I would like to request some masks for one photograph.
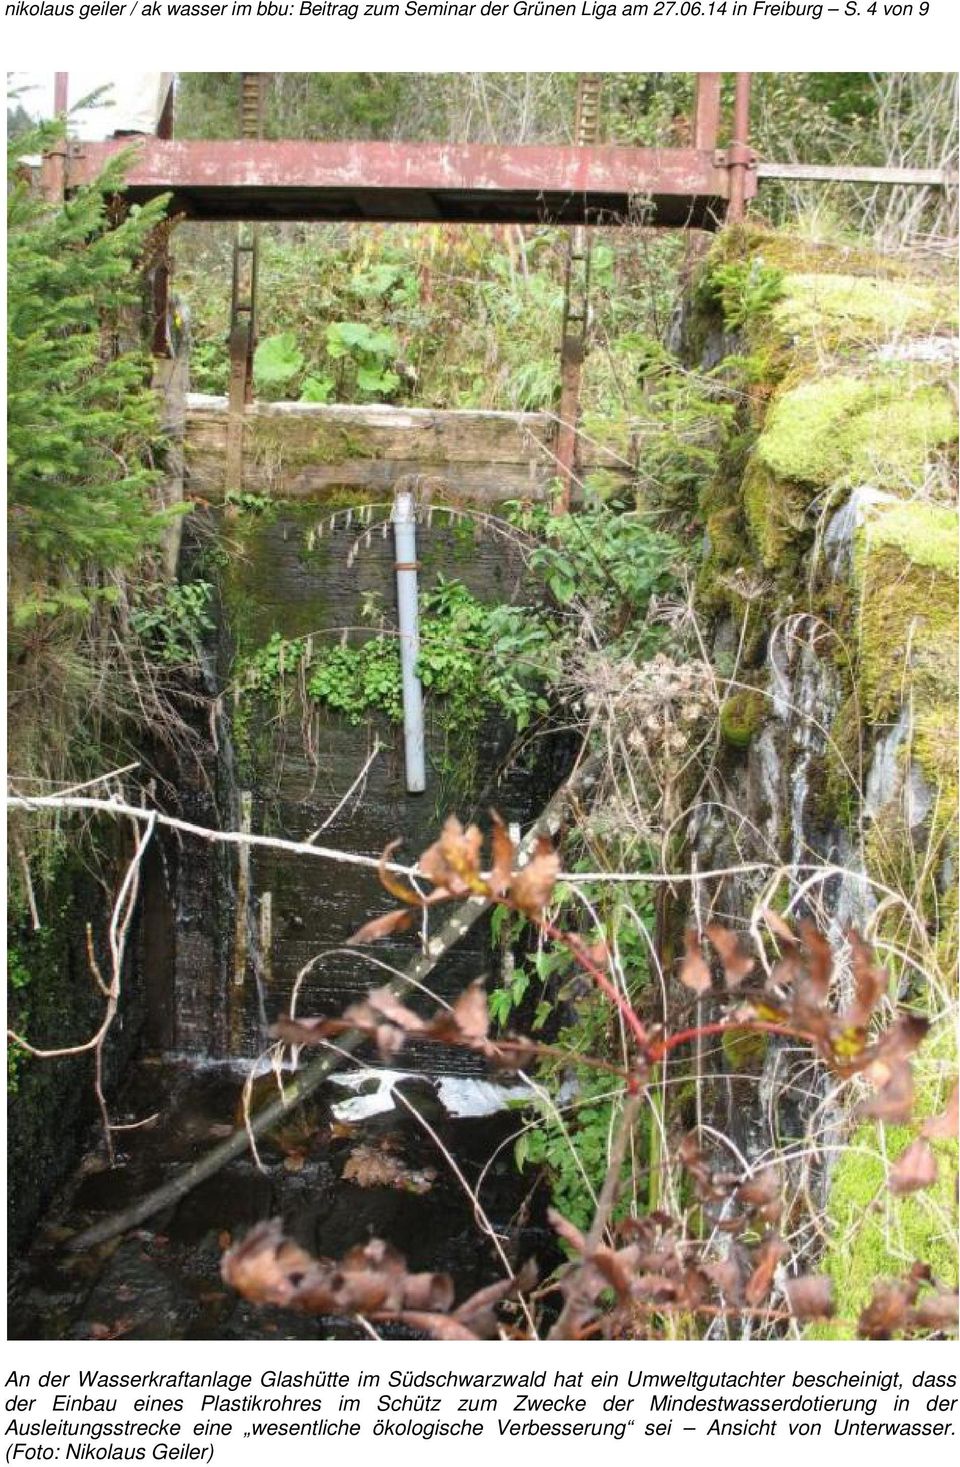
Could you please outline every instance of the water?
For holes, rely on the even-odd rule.
[[[254,1309],[225,1288],[218,1271],[223,1248],[263,1219],[281,1217],[288,1234],[316,1255],[336,1257],[373,1237],[387,1237],[415,1269],[447,1271],[455,1278],[458,1299],[504,1275],[493,1242],[477,1226],[473,1204],[430,1136],[403,1106],[352,1126],[336,1117],[330,1103],[342,1090],[301,1108],[261,1144],[262,1173],[247,1154],[118,1243],[77,1257],[63,1251],[69,1234],[130,1203],[214,1145],[236,1123],[240,1081],[231,1066],[144,1063],[132,1072],[119,1102],[118,1119],[135,1121],[160,1111],[155,1125],[121,1134],[120,1166],[110,1171],[97,1151],[91,1151],[46,1219],[28,1256],[10,1268],[8,1333],[11,1338],[245,1339],[364,1338],[363,1332],[345,1320],[303,1317],[290,1311]],[[462,1120],[448,1116],[429,1082],[414,1077],[402,1086],[407,1101],[429,1121],[473,1188],[485,1172],[478,1199],[510,1260],[517,1267],[534,1254],[547,1272],[559,1258],[545,1219],[546,1187],[517,1172],[507,1140],[519,1123],[509,1112]],[[412,1178],[430,1181],[426,1192],[388,1185],[360,1186],[341,1175],[359,1145],[389,1155]]]

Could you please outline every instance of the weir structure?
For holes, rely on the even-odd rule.
[[[757,157],[748,144],[750,73],[736,73],[730,142],[720,149],[722,73],[698,73],[688,146],[648,148],[599,145],[600,77],[579,77],[574,146],[263,140],[263,73],[246,73],[241,78],[240,139],[228,141],[182,141],[174,138],[172,92],[154,135],[124,135],[97,142],[70,140],[43,160],[41,182],[52,201],[93,180],[116,154],[135,149],[123,196],[131,205],[169,194],[171,218],[236,222],[230,337],[228,468],[238,489],[243,479],[241,419],[251,396],[252,357],[256,333],[256,224],[282,220],[317,221],[548,224],[571,226],[559,374],[561,386],[555,457],[560,489],[558,508],[567,509],[577,468],[580,386],[588,323],[589,225],[714,229],[727,220],[740,220],[757,187]],[[154,272],[154,351],[163,357],[171,351],[166,326],[169,271],[164,260]],[[70,91],[67,73],[57,73],[55,110],[66,115]]]
[[[571,227],[559,371],[560,391],[554,459],[561,490],[556,505],[565,510],[578,469],[580,385],[588,332],[590,225],[710,229],[741,220],[761,181],[781,179],[955,188],[957,175],[938,169],[782,164],[760,160],[749,144],[750,72],[734,73],[731,119],[723,119],[723,73],[697,73],[692,117],[677,129],[689,140],[675,147],[629,147],[600,145],[598,75],[579,76],[574,146],[269,140],[262,138],[264,73],[242,73],[238,139],[227,142],[175,139],[172,86],[152,134],[125,134],[97,142],[68,140],[44,156],[40,186],[52,201],[95,179],[113,156],[133,148],[135,155],[125,178],[124,197],[131,205],[169,194],[171,218],[237,222],[231,315],[228,467],[238,490],[243,480],[242,422],[251,400],[252,357],[256,338],[256,225],[271,221],[315,221],[551,224]],[[172,355],[167,299],[170,272],[162,250],[152,272],[154,354]],[[66,116],[69,99],[69,74],[56,72],[55,111]]]

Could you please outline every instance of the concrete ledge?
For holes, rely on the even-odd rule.
[[[555,421],[550,414],[396,407],[382,404],[336,405],[293,403],[255,403],[247,409],[242,420],[244,469],[242,486],[225,483],[228,414],[226,398],[187,394],[185,452],[188,493],[194,497],[220,500],[229,489],[268,494],[281,498],[321,498],[334,486],[389,491],[400,476],[417,474],[442,480],[452,497],[488,502],[517,497],[542,497],[554,475]],[[602,468],[626,476],[627,469],[611,452],[584,445],[583,474]]]

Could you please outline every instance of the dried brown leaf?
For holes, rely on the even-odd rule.
[[[734,1304],[739,1303],[742,1297],[743,1278],[739,1265],[733,1256],[726,1259],[702,1265],[702,1271],[706,1277],[727,1300]]]
[[[453,1302],[453,1285],[447,1274],[408,1274],[403,1258],[388,1244],[378,1238],[350,1250],[340,1262],[313,1258],[283,1235],[279,1221],[260,1225],[224,1255],[220,1268],[225,1282],[254,1303],[294,1308],[306,1313],[372,1314],[397,1313],[407,1307],[446,1310]]]
[[[409,1167],[399,1158],[378,1147],[362,1144],[352,1151],[345,1162],[341,1175],[344,1180],[352,1181],[362,1188],[385,1186],[421,1195],[431,1190],[436,1174],[431,1168],[415,1169]]]
[[[944,1110],[937,1115],[928,1119],[924,1124],[921,1131],[921,1135],[932,1140],[943,1140],[956,1139],[958,1135],[958,1084],[955,1083],[950,1097]]]
[[[871,950],[863,941],[854,928],[847,934],[851,949],[854,986],[854,1002],[842,1017],[842,1023],[853,1028],[866,1028],[878,1004],[889,988],[889,976],[887,972],[874,964]]]
[[[392,896],[408,905],[419,906],[423,904],[423,899],[418,892],[387,869],[387,864],[394,853],[403,843],[402,839],[396,839],[388,844],[382,852],[378,869],[378,873],[381,884]]]
[[[492,861],[489,882],[490,893],[495,897],[501,897],[506,894],[510,886],[515,855],[515,849],[506,825],[497,812],[491,811],[492,826],[491,845]]]
[[[547,1218],[550,1225],[561,1239],[582,1256],[586,1249],[586,1239],[580,1230],[555,1209],[551,1207],[547,1212]]]
[[[439,890],[455,898],[487,891],[480,874],[480,860],[482,845],[482,835],[478,827],[472,824],[465,829],[457,817],[451,814],[446,819],[440,837],[419,857],[418,868]]]
[[[871,1301],[860,1314],[858,1322],[858,1337],[869,1339],[888,1339],[897,1331],[905,1327],[908,1321],[908,1311],[915,1301],[919,1288],[919,1281],[914,1276],[901,1280],[878,1280]]]
[[[679,974],[680,982],[699,996],[709,990],[712,985],[710,969],[702,955],[696,932],[689,928],[685,933],[685,953],[680,966]]]
[[[395,909],[365,923],[345,941],[348,946],[372,943],[390,935],[409,930],[413,924],[414,914],[412,910]]]
[[[891,1192],[900,1195],[923,1189],[933,1184],[937,1177],[937,1161],[928,1141],[922,1138],[918,1138],[910,1144],[898,1159],[891,1169],[888,1178],[888,1185]]]
[[[638,1251],[634,1246],[618,1251],[601,1245],[590,1256],[590,1264],[600,1277],[602,1287],[604,1283],[613,1289],[619,1301],[624,1304],[638,1291],[642,1292],[644,1284],[652,1275],[638,1275],[636,1268]],[[661,1279],[662,1284],[669,1284],[671,1292],[676,1292],[675,1282]]]
[[[880,1036],[870,1051],[870,1056],[892,1061],[907,1058],[915,1052],[929,1031],[930,1021],[924,1016],[902,1011]]]
[[[787,1245],[775,1234],[767,1234],[753,1254],[753,1271],[744,1289],[744,1299],[747,1306],[755,1307],[761,1304],[769,1295],[777,1265],[789,1252]]]
[[[828,998],[833,968],[833,956],[829,941],[810,920],[800,924],[800,935],[807,962],[807,980],[811,987],[814,1004],[824,1004]]]
[[[720,958],[728,988],[734,991],[755,968],[755,959],[744,952],[737,934],[718,923],[710,923],[705,930]]]
[[[228,1249],[222,1258],[221,1269],[224,1282],[255,1304],[289,1306],[294,1300],[303,1278],[314,1266],[314,1260],[298,1245],[285,1238],[279,1221],[257,1225],[245,1238]]]
[[[913,1326],[933,1330],[956,1331],[958,1327],[958,1292],[938,1291],[924,1296],[913,1310],[910,1321]]]
[[[635,1298],[665,1303],[676,1299],[682,1290],[682,1281],[665,1275],[643,1274],[634,1281],[632,1293]]]
[[[495,1311],[497,1305],[506,1300],[527,1292],[535,1285],[538,1276],[537,1265],[533,1259],[528,1259],[516,1276],[502,1279],[478,1291],[460,1304],[453,1312],[452,1317],[484,1339],[496,1338],[498,1327]]]
[[[343,1033],[346,1021],[317,1017],[294,1020],[282,1015],[271,1027],[270,1036],[283,1040],[286,1044],[293,1045],[307,1046],[324,1042],[327,1037]]]
[[[791,947],[797,946],[799,940],[797,936],[780,915],[770,908],[764,908],[762,915],[770,931],[781,941]]]
[[[763,1207],[780,1198],[780,1178],[776,1168],[768,1165],[740,1184],[735,1192],[735,1200],[750,1207]]]
[[[878,1060],[868,1068],[867,1075],[879,1087],[874,1095],[858,1107],[858,1117],[879,1119],[892,1124],[903,1124],[911,1119],[914,1103],[914,1086],[911,1066],[906,1060],[899,1060],[893,1063]]]
[[[447,1313],[452,1309],[454,1301],[454,1287],[452,1279],[446,1274],[425,1272],[416,1274],[406,1274],[404,1282],[404,1307],[408,1309]]]
[[[513,875],[508,893],[512,902],[521,912],[535,920],[539,920],[551,898],[559,872],[559,856],[548,836],[539,835],[530,862]]]
[[[369,993],[364,1001],[345,1010],[344,1018],[362,1028],[384,1020],[410,1033],[420,1033],[427,1027],[423,1019],[403,1003],[392,989],[386,985]]]
[[[784,1281],[784,1289],[791,1312],[799,1319],[830,1318],[834,1312],[834,1303],[832,1293],[832,1282],[829,1277],[817,1275],[806,1275]]]
[[[486,1038],[489,1028],[489,1006],[485,987],[482,981],[476,981],[460,994],[453,1004],[452,1015],[462,1036],[469,1040],[480,1040]]]

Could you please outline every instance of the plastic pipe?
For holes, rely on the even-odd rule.
[[[397,490],[392,516],[395,540],[398,616],[401,659],[406,785],[408,793],[423,793],[426,787],[424,726],[422,685],[416,671],[419,654],[418,569],[416,538],[416,511],[413,493],[406,490]]]

